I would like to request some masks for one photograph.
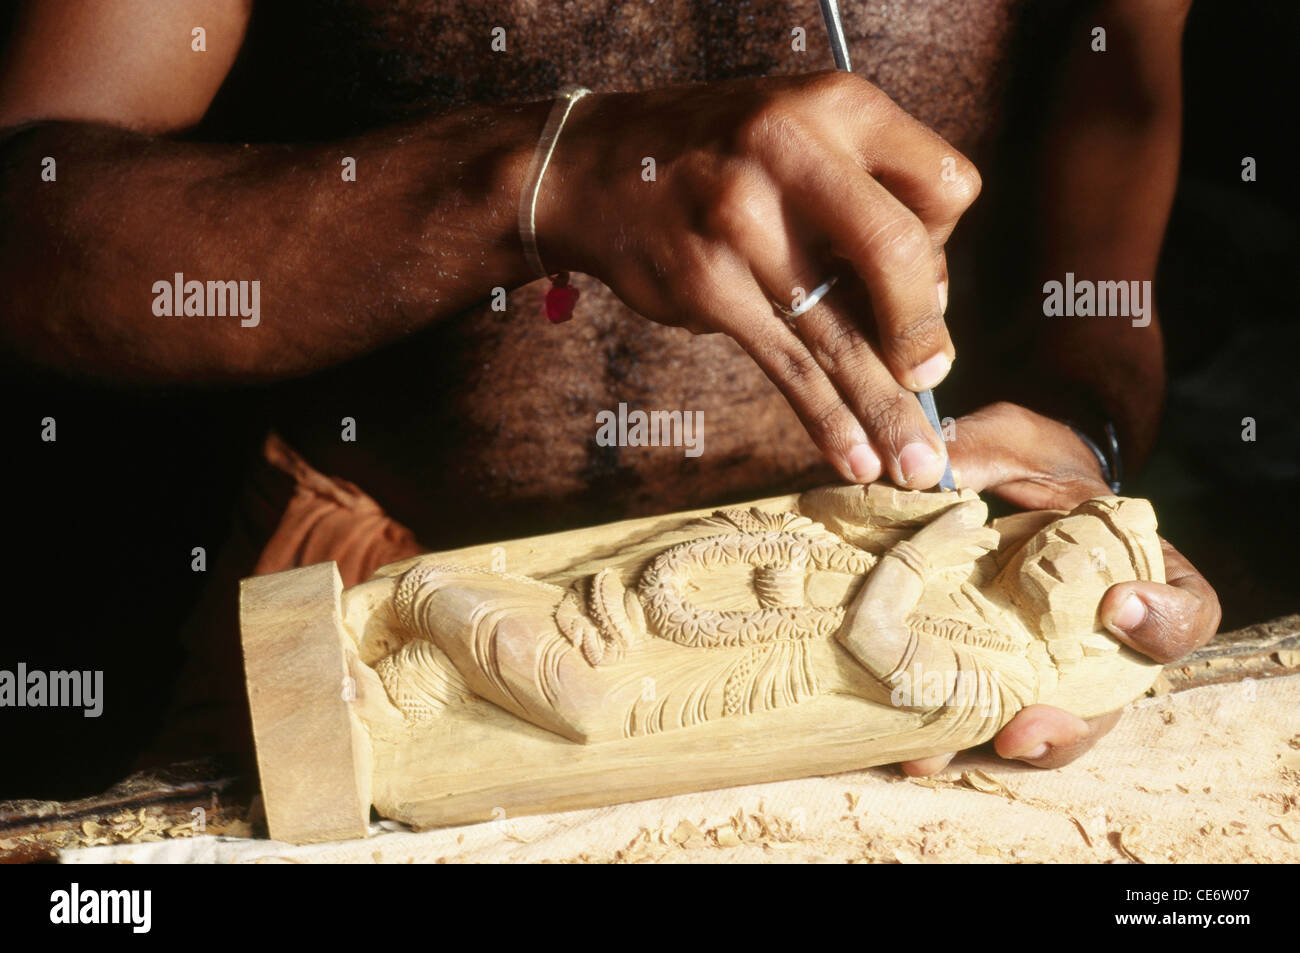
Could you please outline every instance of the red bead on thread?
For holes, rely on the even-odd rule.
[[[563,272],[552,279],[552,286],[545,295],[545,311],[548,321],[554,324],[562,323],[571,319],[579,296],[579,289],[569,286],[569,273]]]

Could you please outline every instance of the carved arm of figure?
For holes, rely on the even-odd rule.
[[[1013,614],[994,604],[969,581],[978,559],[998,549],[1000,533],[984,525],[988,509],[981,500],[958,502],[908,539],[899,541],[885,553],[849,609],[837,639],[879,681],[891,690],[891,701],[899,707],[929,716],[944,710],[956,727],[975,715],[986,722],[978,734],[986,740],[1022,706],[1032,703],[1037,693],[1039,677],[1028,657],[1029,633]],[[921,611],[923,596],[943,578],[939,588],[954,595],[943,601],[945,610],[938,616]]]
[[[936,569],[968,562],[973,566],[974,558],[996,547],[999,538],[997,532],[983,527],[987,509],[982,502],[966,502],[957,504],[916,533],[910,540],[901,540],[885,553],[850,607],[838,636],[840,643],[876,677],[886,684],[909,664],[917,649],[917,640],[907,621],[919,605],[931,573]]]

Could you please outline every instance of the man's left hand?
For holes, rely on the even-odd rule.
[[[981,492],[987,491],[1025,509],[1070,509],[1093,497],[1112,495],[1102,476],[1095,455],[1068,426],[1011,403],[994,404],[956,421],[957,439],[949,444],[950,460],[959,486]],[[1171,662],[1206,644],[1216,633],[1221,615],[1218,598],[1211,586],[1175,548],[1161,538],[1167,582],[1134,581],[1119,583],[1108,589],[1099,606],[1100,620],[1117,639],[1156,661]],[[1119,711],[1086,721],[1051,705],[1031,705],[1018,712],[993,740],[998,755],[1049,768],[1065,765],[1084,753],[1119,720]],[[943,770],[953,753],[904,763],[904,772],[915,777]]]

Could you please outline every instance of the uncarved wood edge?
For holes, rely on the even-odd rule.
[[[263,798],[271,838],[292,843],[309,843],[366,836],[369,823],[372,767],[369,735],[345,698],[348,640],[342,624],[341,603],[342,582],[334,562],[324,563],[241,581],[240,613],[245,672]]]

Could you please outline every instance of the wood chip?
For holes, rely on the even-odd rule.
[[[665,850],[664,846],[648,828],[643,827],[633,840],[622,850],[617,852],[616,859],[624,863],[635,863],[650,859],[662,854]]]
[[[695,824],[683,818],[668,837],[672,842],[684,848],[694,848],[709,845],[703,833]]]
[[[1170,680],[1161,673],[1156,679],[1152,686],[1148,691],[1148,694],[1156,696],[1170,694],[1174,687]]]
[[[1283,825],[1279,823],[1270,824],[1267,829],[1271,835],[1280,840],[1293,844],[1298,843]]]
[[[948,787],[951,786],[928,777],[909,777],[907,780],[911,783],[921,786],[936,789]]]
[[[961,780],[971,788],[982,793],[1000,795],[1012,800],[1016,796],[998,780],[979,770],[965,771],[961,776]]]
[[[1138,839],[1142,830],[1140,824],[1132,824],[1125,827],[1115,835],[1115,843],[1118,849],[1127,857],[1134,862],[1140,864],[1147,863],[1138,853]]]
[[[727,826],[718,828],[714,832],[714,836],[719,847],[730,848],[741,846],[742,841],[733,826]]]

